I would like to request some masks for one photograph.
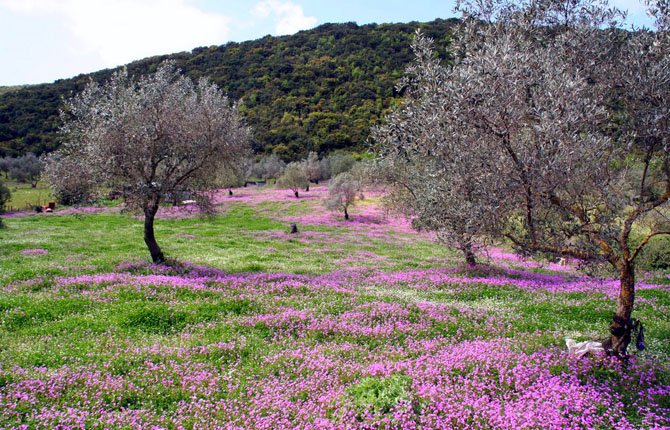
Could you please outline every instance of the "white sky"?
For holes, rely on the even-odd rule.
[[[290,34],[328,22],[341,22],[354,21],[359,24],[390,22],[426,21],[453,16],[453,0],[415,0],[410,3],[405,0],[275,0],[236,1],[226,0],[0,0],[0,86],[46,82],[125,64],[145,57],[190,50],[196,47],[218,45],[231,41],[242,41],[258,38],[268,34],[277,35]],[[640,0],[615,0],[611,3],[630,11],[629,21],[638,25],[650,25]]]

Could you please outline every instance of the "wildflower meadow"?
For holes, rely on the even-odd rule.
[[[604,338],[615,307],[619,281],[606,272],[584,274],[576,265],[519,258],[502,244],[480,253],[478,266],[466,266],[460,253],[436,242],[432,234],[414,231],[408,221],[381,208],[384,190],[368,190],[350,211],[351,221],[324,208],[327,186],[319,185],[295,198],[292,191],[250,186],[216,194],[217,215],[202,219],[188,206],[160,208],[155,233],[170,262],[153,266],[142,242],[142,217],[110,205],[104,207],[58,208],[53,214],[10,214],[0,235],[0,429],[615,429],[669,429],[670,420],[670,273],[650,272],[637,277],[635,315],[646,325],[647,347],[625,361],[596,355],[577,358],[568,354],[564,339],[588,340]],[[293,222],[300,232],[288,233]]]

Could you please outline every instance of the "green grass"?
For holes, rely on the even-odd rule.
[[[16,211],[31,210],[36,206],[46,206],[50,201],[54,201],[53,195],[46,183],[42,182],[38,183],[37,188],[32,188],[31,184],[27,183],[21,183],[3,178],[3,183],[10,189],[11,197],[5,208],[7,212]]]
[[[206,369],[234,373],[238,385],[217,387],[216,397],[245,398],[245,381],[301,372],[300,357],[273,360],[297,346],[328,346],[330,357],[366,363],[370,356],[381,353],[390,360],[411,358],[414,352],[405,346],[419,340],[447,339],[454,342],[512,338],[524,352],[564,349],[564,336],[581,340],[598,338],[606,334],[616,299],[597,294],[530,292],[511,285],[495,286],[482,282],[461,286],[448,283],[418,288],[407,285],[355,285],[355,292],[311,289],[299,284],[250,293],[249,286],[208,281],[215,289],[199,289],[148,283],[139,289],[131,282],[118,285],[74,283],[63,287],[53,277],[115,272],[121,263],[148,262],[149,255],[142,239],[143,220],[114,210],[88,215],[34,215],[5,217],[6,228],[0,231],[0,370],[17,366],[32,372],[54,372],[64,368],[96,368],[102,372],[134,381],[137,387],[102,399],[108,409],[147,409],[172,413],[191,396],[177,385],[166,387],[139,377],[149,366],[165,366],[167,374],[188,361],[200,363]],[[271,202],[253,207],[234,202],[214,218],[157,219],[156,237],[168,257],[220,269],[226,272],[281,273],[319,275],[350,269],[391,272],[458,265],[457,253],[422,236],[392,232],[376,236],[354,231],[346,225],[302,225],[300,235],[288,235],[288,223],[277,218],[310,212],[318,201]],[[340,320],[357,307],[369,318],[389,318],[388,314],[366,308],[378,303],[399,308],[407,325],[431,320],[425,307],[440,307],[438,314],[451,317],[421,325],[422,329],[383,335],[297,329],[290,318],[282,323],[283,340],[276,339],[278,328],[265,320],[247,324],[247,318],[279,314],[285,310],[308,313],[318,319]],[[355,419],[362,420],[370,410],[388,411],[401,402],[420,407],[411,389],[412,379],[400,374],[384,377],[365,376],[342,368],[340,379],[351,384],[339,400],[356,411]],[[647,326],[649,356],[670,357],[669,291],[655,289],[638,291],[635,315]],[[74,387],[60,397],[61,406],[81,402],[81,387]],[[0,390],[15,378],[29,378],[9,371],[0,373]],[[487,270],[457,269],[465,276],[486,277]],[[143,266],[131,273],[150,275],[153,269]],[[558,377],[567,367],[555,366],[548,370]],[[291,394],[300,400],[311,394],[306,391]],[[45,249],[45,253],[24,254],[30,249]],[[179,355],[175,349],[200,352]]]
[[[308,236],[288,236],[288,223],[283,223],[262,215],[255,209],[238,205],[223,214],[212,218],[158,219],[155,224],[156,238],[167,256],[235,272],[283,272],[307,274],[317,274],[334,270],[348,264],[337,262],[359,252],[374,251],[391,269],[412,267],[430,258],[446,258],[454,256],[454,252],[442,247],[438,247],[425,240],[417,240],[398,247],[387,246],[384,240],[376,238],[363,241],[334,227],[301,226],[302,233],[317,232],[326,235],[314,243]],[[0,230],[0,281],[7,282],[18,279],[29,279],[41,275],[57,275],[111,271],[122,262],[148,260],[149,256],[143,240],[143,222],[128,214],[110,212],[94,214],[63,216],[49,214],[5,218],[6,228]],[[24,256],[21,251],[34,248],[46,249],[49,254],[42,256]],[[376,266],[377,262],[360,260],[361,265]]]

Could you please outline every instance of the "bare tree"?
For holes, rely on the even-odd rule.
[[[326,207],[330,210],[342,211],[346,220],[350,219],[348,211],[349,207],[355,204],[356,200],[365,198],[362,192],[362,184],[346,171],[332,179],[329,185],[328,195],[326,199]]]
[[[291,162],[283,170],[281,175],[277,180],[277,188],[290,189],[294,192],[295,197],[299,199],[299,193],[300,189],[305,188],[308,183],[308,179],[301,164],[297,162]]]
[[[78,95],[67,101],[63,115],[64,125],[62,130],[69,138],[62,148],[63,157],[75,157],[79,164],[87,166],[95,176],[98,185],[123,190],[125,205],[142,210],[144,214],[144,239],[154,262],[162,262],[165,258],[154,236],[154,220],[160,205],[168,195],[185,191],[195,192],[203,207],[209,202],[208,195],[204,193],[216,178],[216,172],[224,165],[235,165],[239,158],[246,155],[250,133],[240,117],[237,107],[215,85],[202,78],[196,85],[177,71],[171,63],[165,63],[154,74],[132,81],[125,70],[117,73],[104,85],[91,83]]]

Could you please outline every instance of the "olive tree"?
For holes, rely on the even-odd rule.
[[[291,189],[294,193],[295,197],[299,199],[299,193],[300,189],[305,188],[308,184],[308,179],[300,162],[291,162],[283,170],[281,175],[277,180],[277,187],[283,189]]]
[[[474,85],[469,74],[459,69],[443,66],[433,56],[432,41],[418,32],[412,45],[415,55],[415,62],[407,68],[406,75],[398,89],[406,94],[402,107],[391,112],[384,123],[372,130],[373,148],[376,154],[375,170],[377,179],[391,185],[391,192],[384,198],[387,206],[409,217],[415,229],[435,231],[440,242],[455,246],[462,251],[468,265],[476,265],[476,249],[487,242],[483,232],[491,232],[497,224],[497,215],[501,212],[496,196],[500,189],[494,157],[490,149],[471,144],[477,138],[470,129],[462,126],[469,112],[464,109],[469,88]]]
[[[357,199],[363,199],[362,184],[357,180],[348,172],[344,172],[333,178],[329,184],[328,194],[325,203],[329,210],[343,211],[345,220],[350,220],[348,211],[349,207],[353,205]]]
[[[4,184],[2,180],[0,180],[0,214],[4,212],[5,208],[5,206],[9,201],[11,197],[11,193],[8,187]]]
[[[452,49],[452,65],[435,64],[431,50],[417,40],[417,58],[408,75],[409,84],[417,83],[419,95],[411,95],[404,112],[393,112],[381,132],[382,154],[400,166],[396,173],[400,184],[416,172],[427,180],[402,184],[419,202],[409,207],[433,229],[461,230],[469,235],[506,238],[521,253],[545,253],[587,260],[603,259],[619,273],[620,289],[606,347],[611,354],[625,356],[636,322],[632,317],[635,293],[635,259],[646,244],[656,236],[670,233],[667,216],[670,182],[668,96],[670,77],[667,7],[653,3],[658,25],[656,31],[626,32],[616,26],[621,13],[599,0],[459,1],[464,20]],[[452,218],[449,206],[461,207],[463,228],[458,228],[458,213]],[[481,222],[482,214],[494,214],[490,222]],[[469,203],[491,205],[473,209]],[[419,185],[427,191],[416,193]]]
[[[72,205],[81,204],[94,199],[97,197],[97,183],[95,175],[88,164],[82,164],[82,155],[71,152],[66,153],[75,149],[71,146],[49,154],[45,158],[44,176],[58,202],[64,205]]]
[[[280,159],[278,155],[273,154],[264,157],[260,160],[258,168],[260,173],[260,177],[265,180],[272,179],[277,179],[281,174],[283,169],[286,167],[286,163]]]
[[[306,187],[305,191],[309,191],[309,182],[313,182],[318,185],[320,179],[322,179],[321,168],[317,153],[313,151],[310,151],[307,158],[303,160],[302,164],[304,172],[307,177],[309,181]]]
[[[31,183],[32,188],[36,188],[41,176],[43,168],[42,162],[34,153],[30,153],[23,156],[10,160],[9,176],[20,182],[27,182]]]
[[[217,86],[205,79],[194,82],[180,74],[171,63],[163,63],[155,73],[133,81],[124,69],[114,74],[109,81],[101,85],[92,82],[79,94],[68,100],[62,115],[64,122],[62,132],[69,138],[61,150],[63,159],[72,158],[91,172],[97,185],[122,190],[125,204],[144,212],[144,240],[155,263],[166,259],[156,240],[154,232],[154,220],[160,205],[168,196],[188,191],[194,193],[204,208],[210,200],[206,191],[216,179],[216,172],[225,165],[233,166],[248,153],[250,132],[240,117],[236,103],[232,104]]]
[[[10,177],[9,176],[9,172],[11,168],[12,163],[11,162],[11,158],[9,157],[2,157],[4,158],[0,158],[0,172],[4,172],[6,178]]]
[[[477,52],[470,51],[461,65],[473,70],[482,86],[474,95],[480,99],[467,126],[479,131],[480,142],[497,150],[505,166],[500,172],[508,191],[502,194],[512,205],[523,209],[509,214],[503,236],[512,242],[520,252],[541,252],[590,260],[603,258],[619,273],[620,285],[616,310],[611,325],[607,350],[614,355],[625,356],[637,321],[632,318],[635,294],[635,258],[652,237],[670,233],[664,210],[670,197],[669,143],[668,139],[670,74],[667,28],[659,27],[657,31],[625,32],[613,26],[603,29],[607,23],[613,23],[619,14],[601,1],[567,1],[546,0],[523,3],[509,15],[495,17],[491,10],[463,2],[464,9],[471,19],[495,18],[467,42],[480,41]],[[471,28],[483,26],[472,23]]]

